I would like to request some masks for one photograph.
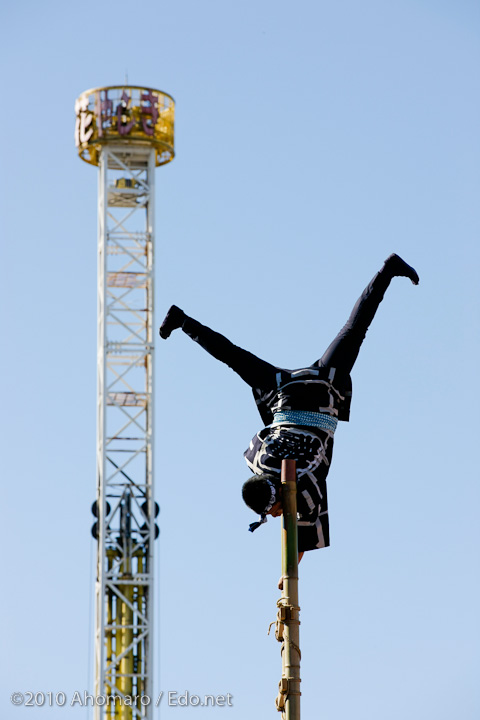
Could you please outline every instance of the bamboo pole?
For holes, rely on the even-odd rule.
[[[298,557],[296,483],[296,461],[285,458],[282,462],[281,476],[282,498],[282,568],[283,584],[282,597],[279,603],[279,611],[283,624],[282,665],[282,676],[279,695],[277,699],[277,709],[282,710],[282,717],[286,720],[300,720],[300,661],[299,632],[298,579]]]

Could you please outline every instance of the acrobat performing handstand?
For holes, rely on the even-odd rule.
[[[335,431],[338,421],[348,421],[352,391],[351,372],[368,329],[393,277],[408,277],[415,286],[420,282],[417,272],[397,255],[392,253],[369,283],[357,301],[347,322],[318,361],[293,371],[274,366],[232,343],[228,339],[188,316],[176,305],[170,308],[159,331],[161,337],[166,340],[174,329],[180,328],[211,355],[229,366],[251,387],[264,427],[253,438],[244,454],[248,466],[254,474],[242,487],[244,503],[261,516],[259,521],[249,525],[252,532],[267,520],[267,515],[278,516],[282,514],[280,474],[282,458],[296,459],[297,480],[298,542],[299,560],[306,551],[330,545],[326,479],[331,465]]]

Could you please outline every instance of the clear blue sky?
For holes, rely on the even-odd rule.
[[[75,98],[87,88],[124,82],[160,88],[173,95],[177,103],[176,160],[157,172],[157,322],[172,302],[273,364],[296,368],[318,357],[344,322],[358,294],[389,253],[395,250],[416,267],[422,279],[418,289],[402,278],[393,283],[364,344],[355,371],[351,422],[339,427],[328,485],[332,547],[307,554],[301,566],[302,717],[323,720],[477,720],[480,715],[478,403],[479,331],[480,6],[472,0],[389,0],[194,2],[103,2],[89,4],[28,0],[2,9],[1,205],[3,553],[1,715],[5,719],[89,717],[85,708],[15,708],[8,699],[13,691],[91,691],[93,667],[93,552],[90,506],[95,497],[96,229],[97,170],[78,160],[73,139]],[[233,708],[213,709],[163,707],[161,718],[278,718],[274,703],[281,671],[280,646],[265,632],[275,616],[280,559],[280,522],[271,521],[253,536],[246,529],[254,517],[241,501],[240,486],[249,475],[241,454],[261,423],[247,385],[179,332],[156,348],[157,500],[161,504],[156,688],[168,691],[233,695]]]

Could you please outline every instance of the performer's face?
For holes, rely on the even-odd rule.
[[[282,515],[282,505],[281,500],[280,500],[275,503],[267,514],[273,516],[273,517],[277,517]]]

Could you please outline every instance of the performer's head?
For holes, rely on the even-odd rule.
[[[252,532],[266,521],[266,516],[269,515],[276,517],[282,514],[281,495],[281,483],[275,476],[267,474],[255,475],[245,482],[242,488],[242,496],[245,503],[255,512],[261,515],[261,522],[252,523],[249,528]]]

